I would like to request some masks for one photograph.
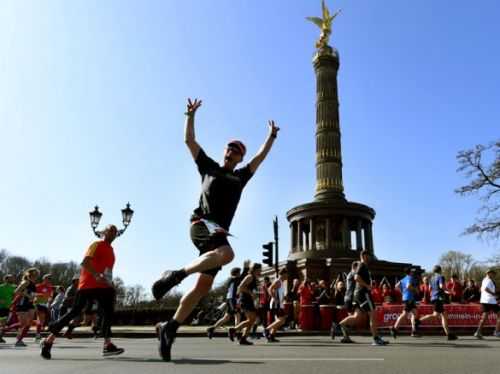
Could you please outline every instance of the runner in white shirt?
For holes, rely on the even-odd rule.
[[[286,268],[282,268],[278,274],[278,278],[273,282],[269,288],[269,294],[271,295],[270,308],[274,313],[275,317],[275,321],[266,327],[264,331],[268,343],[280,342],[275,336],[277,332],[280,328],[286,321],[287,315],[284,310],[284,295],[285,287],[284,283],[287,279],[288,273]]]
[[[500,307],[497,302],[497,290],[495,282],[493,279],[495,276],[495,270],[490,268],[486,271],[486,276],[482,281],[480,302],[482,307],[482,316],[478,326],[478,328],[474,335],[476,338],[481,339],[483,338],[482,332],[482,328],[490,312],[491,313],[495,313],[497,317],[497,321],[495,331],[493,335],[500,338]]]

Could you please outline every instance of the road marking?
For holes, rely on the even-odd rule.
[[[305,361],[309,362],[312,361],[316,362],[319,361],[384,361],[384,358],[320,358],[322,357],[316,358],[278,358],[274,357],[268,358],[249,358],[243,357],[237,358],[233,357],[231,358],[220,358],[216,360],[225,361],[259,361],[257,362],[266,361]],[[209,358],[194,358],[197,360],[211,360],[215,358],[211,357]]]

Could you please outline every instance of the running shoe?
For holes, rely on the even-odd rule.
[[[6,343],[5,339],[2,339],[4,338],[0,336],[0,343]]]
[[[447,336],[447,340],[451,341],[459,339],[458,338],[458,336],[452,333],[449,333]]]
[[[269,339],[271,335],[270,336],[270,331],[266,328],[265,328],[263,333],[265,338],[269,340]]]
[[[498,337],[496,338],[500,338],[500,331],[498,331],[494,333],[493,336]]]
[[[152,287],[152,293],[155,299],[159,300],[169,291],[174,287],[178,285],[184,278],[182,271],[166,271],[159,280],[154,283]]]
[[[214,327],[210,327],[205,331],[207,331],[207,335],[209,339],[212,339],[214,335],[215,328]]]
[[[336,334],[338,327],[337,323],[333,322],[332,323],[330,330],[330,336],[332,340],[334,340],[336,336]]]
[[[15,346],[16,347],[24,347],[28,346],[21,340],[17,340],[19,341],[16,341]]]
[[[410,336],[415,338],[419,338],[422,336],[415,330],[413,331],[412,331]]]
[[[375,337],[372,343],[373,346],[384,346],[389,344],[389,342],[385,341],[380,337],[376,336],[378,337]]]
[[[159,353],[161,357],[164,361],[171,361],[171,348],[176,336],[176,332],[169,323],[170,322],[165,322],[160,324],[159,331]]]
[[[398,333],[397,329],[396,329],[393,327],[391,327],[390,330],[391,335],[395,340],[397,337]]]
[[[228,335],[229,339],[233,342],[235,341],[236,331],[234,327],[232,327],[228,329]]]
[[[242,337],[239,341],[239,345],[253,345],[254,343],[247,340],[246,337]]]
[[[483,336],[480,331],[476,331],[474,334],[474,337],[480,340],[484,339],[483,338]]]
[[[236,339],[237,341],[241,340],[243,336],[242,334],[243,333],[239,331],[237,332],[236,333]]]
[[[73,328],[71,324],[70,326],[68,326],[64,334],[63,335],[64,338],[71,340],[73,338],[72,335],[72,331],[74,330],[74,326]]]
[[[122,354],[125,351],[123,350],[125,349],[116,347],[113,343],[109,343],[103,346],[102,356],[105,357],[114,356]]]
[[[35,339],[35,343],[39,343],[41,340],[41,336],[40,334],[36,334]]]
[[[418,330],[421,324],[421,323],[420,319],[416,319],[415,322],[415,329]]]
[[[340,341],[340,343],[346,344],[350,344],[355,343],[350,337],[346,336],[344,336]]]
[[[277,339],[276,338],[276,337],[272,335],[267,339],[268,344],[269,343],[277,343],[281,341]]]
[[[48,360],[51,359],[51,353],[52,343],[47,342],[47,340],[45,339],[43,339],[40,344],[41,350],[40,354],[43,358]]]

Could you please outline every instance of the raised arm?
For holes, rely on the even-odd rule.
[[[198,156],[200,149],[200,145],[195,141],[194,119],[196,111],[201,105],[203,101],[196,99],[193,102],[189,97],[187,106],[187,110],[185,113],[186,117],[185,126],[185,142],[190,151],[192,158],[196,160]]]
[[[275,139],[276,139],[278,131],[281,130],[275,124],[273,120],[268,121],[269,128],[269,132],[267,137],[264,143],[249,164],[250,170],[252,174],[255,173],[260,164],[263,162],[271,148]]]

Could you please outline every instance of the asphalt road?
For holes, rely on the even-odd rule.
[[[178,338],[173,350],[173,362],[165,363],[157,356],[157,341],[153,339],[116,339],[115,343],[126,350],[123,355],[105,359],[100,356],[102,342],[89,339],[58,340],[52,351],[53,359],[47,362],[39,356],[39,348],[31,339],[27,339],[28,348],[14,348],[10,338],[6,344],[0,344],[0,374],[65,374],[72,373],[141,374],[176,373],[231,374],[242,372],[255,374],[266,373],[304,373],[308,374],[323,373],[375,374],[406,373],[432,374],[449,373],[457,374],[468,373],[498,373],[500,366],[500,339],[491,337],[479,341],[471,337],[463,337],[455,342],[448,342],[442,337],[411,338],[402,337],[395,340],[387,338],[391,344],[384,347],[372,347],[370,337],[353,337],[358,344],[344,345],[324,337],[285,337],[280,343],[266,344],[263,339],[257,340],[254,346],[240,346],[230,342],[225,338],[216,338],[211,341],[205,338]]]

